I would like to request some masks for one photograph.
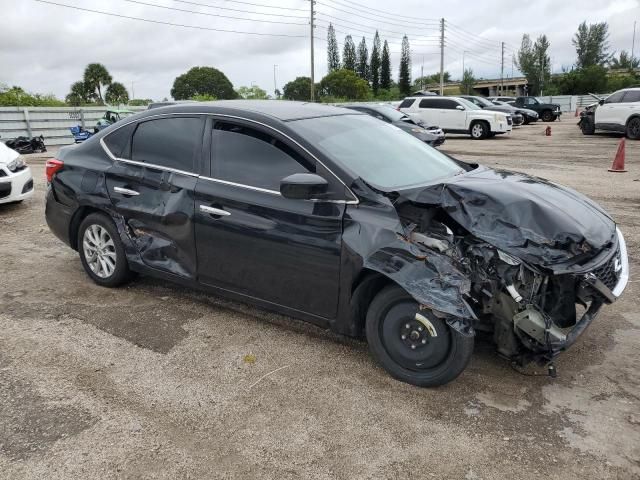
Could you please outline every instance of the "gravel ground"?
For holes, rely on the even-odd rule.
[[[547,123],[521,127],[508,136],[482,141],[451,135],[442,149],[463,159],[534,174],[568,185],[600,201],[618,221],[626,236],[632,260],[632,279],[622,299],[606,309],[571,350],[557,360],[558,378],[520,375],[494,353],[491,345],[479,340],[470,367],[455,382],[437,389],[419,389],[393,380],[371,361],[364,343],[336,336],[299,321],[143,277],[121,290],[100,289],[84,275],[78,256],[50,234],[44,220],[44,178],[42,157],[30,159],[36,181],[36,197],[22,205],[0,206],[0,407],[0,477],[9,479],[210,478],[328,478],[578,479],[640,479],[640,299],[640,142],[627,142],[627,174],[607,173],[620,137],[604,135],[582,137],[572,118],[552,125],[552,137],[542,135]],[[528,373],[545,373],[529,367]]]

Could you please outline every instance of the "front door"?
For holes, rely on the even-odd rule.
[[[193,220],[194,212],[194,196],[201,156],[205,117],[171,116],[141,122],[136,126],[128,145],[120,154],[107,173],[106,183],[113,206],[120,218],[125,224],[127,232],[134,244],[140,259],[146,266],[174,274],[185,279],[196,279],[196,261]]]
[[[290,174],[309,172],[322,174],[321,167],[278,133],[249,122],[216,121],[212,131],[211,176],[200,178],[196,189],[196,243],[198,258],[198,277],[200,282],[325,318],[334,318],[337,308],[341,253],[342,221],[345,205],[340,203],[285,199],[279,192],[279,181]],[[335,178],[327,178],[331,185]]]

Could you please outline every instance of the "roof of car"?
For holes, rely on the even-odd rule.
[[[358,114],[352,110],[316,103],[279,100],[221,100],[209,102],[200,102],[185,104],[172,105],[153,109],[154,113],[162,111],[165,112],[182,112],[187,113],[197,111],[211,113],[216,113],[219,109],[249,112],[265,115],[284,121],[289,121],[310,118],[351,114]]]

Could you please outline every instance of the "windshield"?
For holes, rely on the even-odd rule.
[[[381,114],[388,118],[391,122],[395,122],[400,121],[408,117],[407,115],[401,112],[390,106],[385,105],[374,108],[374,110],[378,110]]]
[[[463,98],[457,98],[457,102],[458,100],[466,109],[473,110],[477,110],[482,108],[470,101]]]
[[[493,103],[484,98],[480,97],[474,97],[474,100],[485,107],[489,107],[494,106]]]
[[[438,179],[452,176],[465,171],[451,159],[413,136],[390,124],[382,123],[370,116],[358,115],[338,115],[298,120],[289,123],[290,127],[296,132],[312,143],[327,156],[357,177],[361,178],[374,187],[384,191],[400,190],[433,182]]]

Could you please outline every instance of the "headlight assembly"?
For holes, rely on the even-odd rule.
[[[18,157],[12,161],[7,164],[7,168],[12,172],[14,172],[24,167],[25,165],[24,159],[22,157]]]

